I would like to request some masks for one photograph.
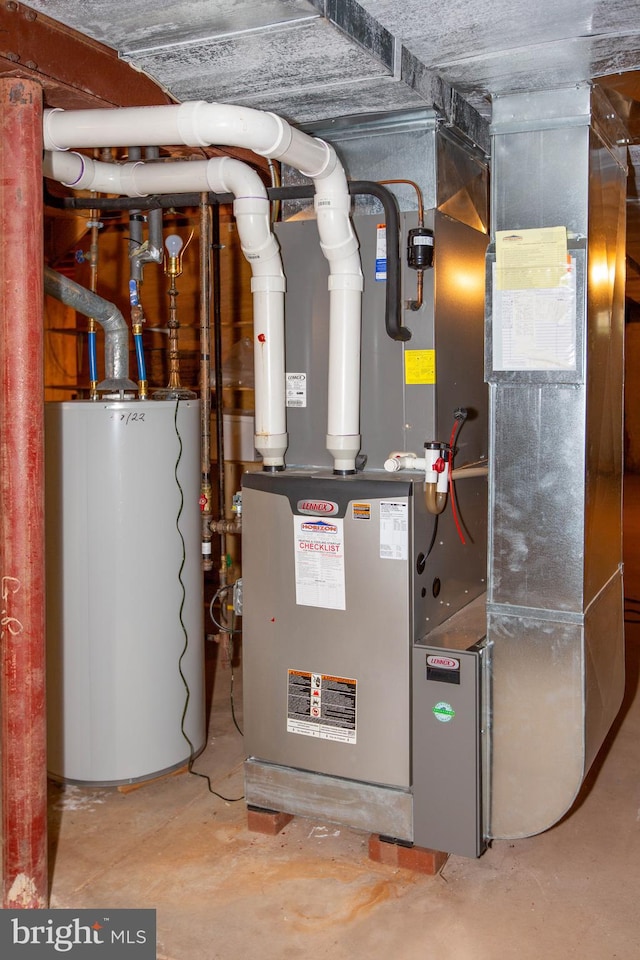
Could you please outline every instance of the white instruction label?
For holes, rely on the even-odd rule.
[[[307,406],[307,373],[285,372],[286,392],[286,407],[294,407],[303,408]]]
[[[527,371],[542,370],[559,371],[576,371],[577,357],[576,330],[577,303],[576,286],[576,260],[572,257],[556,287],[528,287],[521,289],[500,289],[496,276],[496,267],[494,263],[493,310],[494,341],[493,370]]]
[[[356,744],[357,680],[289,669],[288,674],[287,701],[287,732],[325,739]]]
[[[380,501],[380,559],[387,559],[406,560],[408,555],[408,503],[404,501]]]
[[[345,591],[344,542],[343,520],[339,518],[326,519],[319,517],[294,515],[294,524],[296,596],[296,604],[331,609],[346,610]]]
[[[387,253],[386,224],[378,224],[376,228],[376,250],[375,281],[386,281],[387,277]]]

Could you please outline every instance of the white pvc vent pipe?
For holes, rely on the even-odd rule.
[[[283,161],[314,181],[317,221],[322,250],[329,263],[330,329],[327,443],[337,471],[355,471],[355,457],[360,447],[359,422],[361,301],[363,282],[357,242],[350,219],[350,199],[345,173],[331,145],[295,129],[277,115],[239,106],[198,101],[172,106],[66,111],[57,109],[44,112],[44,146],[47,151],[118,146],[224,145],[248,148],[260,156]],[[271,401],[260,394],[273,392],[274,405],[282,406],[281,420],[284,424],[284,340],[262,356],[260,349],[281,322],[275,317],[253,336],[256,349],[256,408],[268,409]],[[273,290],[268,274],[253,274],[254,304],[263,300],[271,307]],[[134,163],[126,175],[136,182]],[[164,189],[172,192],[178,189],[172,180]],[[87,184],[82,173],[79,180],[71,185]]]
[[[213,191],[234,194],[234,210],[243,254],[251,266],[254,326],[255,398],[255,447],[262,456],[265,467],[282,467],[288,442],[286,426],[284,352],[284,300],[285,282],[279,248],[270,226],[270,206],[265,187],[257,173],[245,163],[228,157],[200,161],[105,163],[75,153],[47,152],[44,158],[44,175],[73,188],[138,197],[168,193]]]

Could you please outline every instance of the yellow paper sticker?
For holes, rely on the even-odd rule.
[[[498,290],[548,289],[560,286],[568,271],[567,254],[567,231],[565,226],[546,228],[496,231],[496,282]]]
[[[424,350],[405,350],[405,382],[407,385],[416,384],[436,384],[436,370],[435,349],[426,349]]]

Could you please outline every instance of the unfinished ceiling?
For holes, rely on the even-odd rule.
[[[178,100],[199,99],[230,101],[275,111],[296,122],[426,103],[447,108],[458,93],[484,115],[490,111],[489,98],[500,94],[553,87],[634,70],[640,66],[640,4],[635,0],[562,0],[408,0],[174,0],[163,5],[150,0],[29,0],[28,6],[66,24],[118,51],[121,57],[156,79]]]
[[[639,264],[637,298],[640,303],[640,237],[636,183],[640,178],[640,0],[436,0],[174,0],[164,4],[151,0],[29,0],[29,4],[3,3],[4,8],[38,11],[113,49],[136,70],[154,79],[176,101],[199,99],[238,103],[273,111],[298,124],[347,115],[423,106],[435,107],[466,130],[479,145],[488,149],[487,123],[492,98],[514,92],[554,88],[599,78],[612,92],[629,127],[631,171],[629,197],[630,284],[635,282],[635,264]],[[147,78],[140,76],[141,89]]]

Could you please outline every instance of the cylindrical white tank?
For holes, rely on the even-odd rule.
[[[46,404],[46,481],[48,766],[52,777],[80,783],[111,785],[145,779],[175,769],[203,748],[205,740],[203,621],[203,593],[200,557],[199,470],[199,400],[112,401],[106,400]]]

